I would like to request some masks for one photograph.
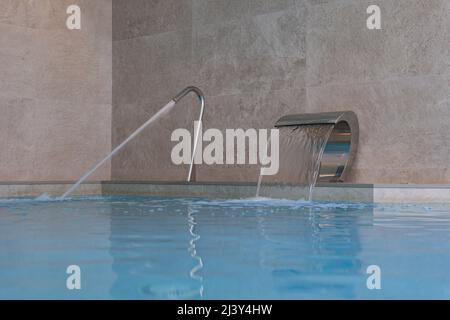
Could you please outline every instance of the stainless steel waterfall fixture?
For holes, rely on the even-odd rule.
[[[333,129],[327,142],[324,151],[321,161],[318,182],[343,182],[345,179],[354,159],[358,147],[359,133],[359,126],[357,117],[355,113],[351,111],[345,111],[341,112],[334,112],[307,114],[290,115],[282,117],[276,122],[275,127],[297,126],[316,125],[334,125]]]
[[[189,86],[182,91],[176,96],[172,99],[175,103],[178,103],[182,98],[188,94],[188,93],[193,92],[196,94],[200,101],[201,107],[199,119],[199,123],[201,124],[202,122],[204,110],[205,103],[205,99],[202,91],[198,88],[193,86]],[[197,149],[198,143],[200,136],[200,134],[201,126],[199,125],[196,131],[194,139],[194,146],[188,175],[187,182],[191,182],[194,165],[194,160]]]

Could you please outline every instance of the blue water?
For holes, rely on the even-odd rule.
[[[56,201],[21,199],[0,200],[0,299],[20,298],[95,299],[361,299],[450,298],[450,205],[364,205],[348,203],[311,203],[298,201],[258,200],[221,200],[137,197],[100,197]],[[81,270],[81,290],[68,290],[66,285],[68,265],[78,265]],[[366,271],[370,265],[379,265],[381,289],[369,290],[366,283],[369,276]]]

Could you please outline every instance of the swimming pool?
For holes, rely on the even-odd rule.
[[[247,299],[383,299],[450,298],[450,205],[386,205],[254,199],[240,200],[220,200],[196,198],[160,198],[144,197],[87,197],[61,201],[22,199],[0,199],[0,299]],[[71,265],[80,266],[81,290],[70,290],[66,287],[67,269]],[[368,290],[367,279],[372,275],[367,273],[367,268],[374,265],[380,268],[381,289]]]

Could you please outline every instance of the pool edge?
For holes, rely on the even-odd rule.
[[[102,195],[106,196],[121,195],[140,195],[186,197],[233,198],[250,198],[255,196],[256,183],[202,182],[191,183],[181,182],[141,181],[94,181],[82,184],[74,194],[78,196],[85,195],[97,196]],[[407,184],[403,185],[395,184],[337,184],[327,183],[316,186],[313,195],[314,200],[323,201],[340,201],[372,203],[450,203],[450,185],[419,185]],[[65,192],[72,182],[38,182],[0,183],[0,198],[25,197],[33,197],[45,194],[52,196],[58,196]],[[275,198],[297,199],[304,189],[300,186],[266,186],[266,192]]]

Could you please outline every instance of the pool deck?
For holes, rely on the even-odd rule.
[[[193,183],[177,182],[122,181],[103,181],[99,182],[88,182],[81,185],[74,195],[78,196],[83,195],[141,195],[187,197],[236,198],[249,198],[255,196],[256,188],[256,183],[217,183],[197,182]],[[320,184],[314,188],[313,199],[321,201],[344,201],[370,203],[450,203],[450,185],[415,185],[411,184],[399,185],[364,184],[350,184],[341,183],[337,184]],[[22,182],[20,183],[0,183],[0,197],[4,198],[19,197],[33,197],[45,194],[52,196],[59,196],[65,192],[73,182]],[[264,194],[269,194],[274,198],[298,199],[298,195],[305,194],[304,186],[282,186],[274,185],[264,187]]]

